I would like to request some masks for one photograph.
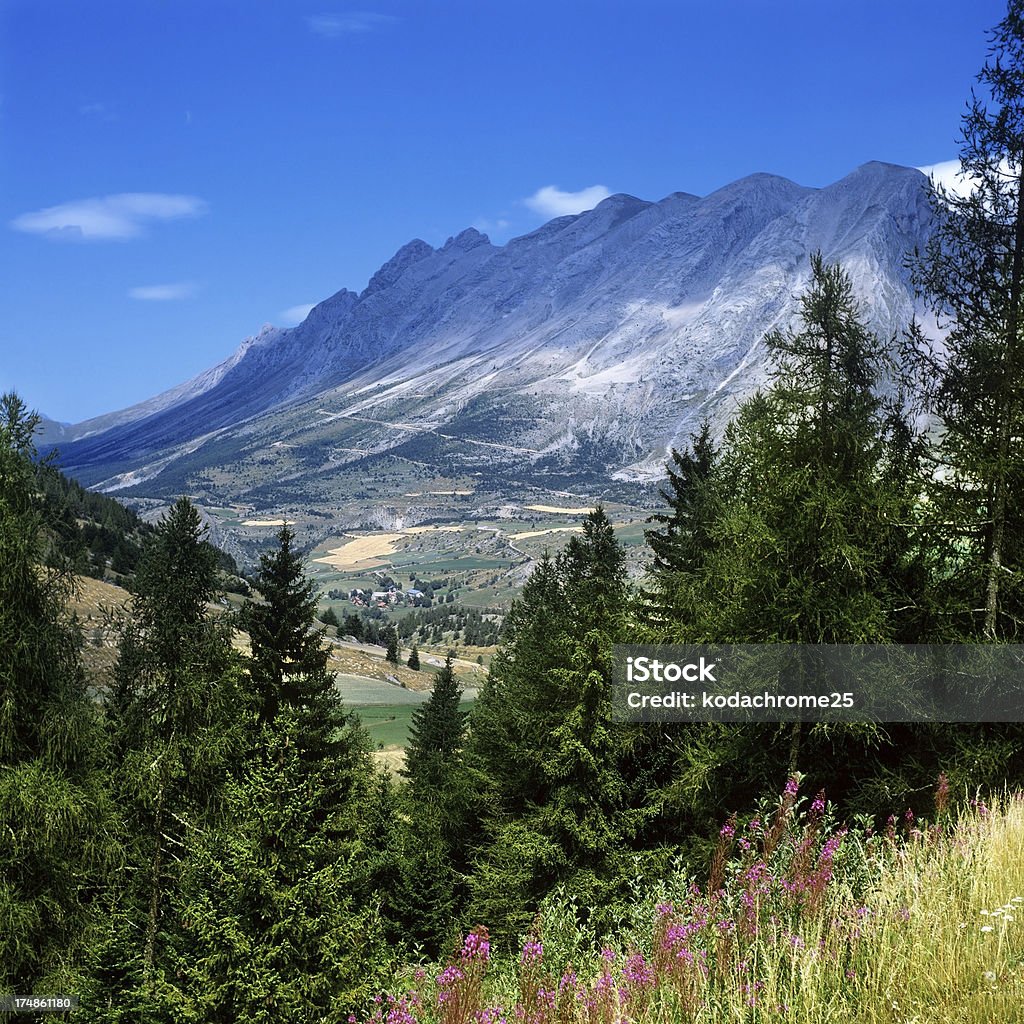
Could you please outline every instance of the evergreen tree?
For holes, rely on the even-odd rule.
[[[350,734],[358,729],[356,721],[345,709],[335,685],[335,675],[328,670],[329,650],[324,646],[322,632],[314,630],[317,601],[315,585],[305,577],[302,559],[293,549],[294,534],[287,525],[278,532],[279,548],[261,556],[261,565],[253,580],[263,602],[247,601],[242,617],[250,635],[251,651],[250,676],[258,704],[258,722],[271,727],[283,708],[296,710],[301,727],[296,735],[302,756],[313,762],[328,762],[339,757],[350,742]]]
[[[962,194],[934,183],[932,205],[938,225],[926,249],[914,264],[916,281],[947,329],[945,340],[926,358],[921,380],[934,382],[929,406],[941,419],[943,434],[937,460],[947,468],[933,480],[932,499],[939,530],[948,536],[952,527],[960,536],[946,551],[940,586],[949,599],[944,616],[947,636],[1015,639],[1024,620],[1024,581],[1021,570],[1024,551],[1024,453],[1019,442],[1024,430],[1024,356],[1021,340],[1024,293],[1024,1],[1010,0],[1005,18],[993,29],[988,59],[977,78],[989,96],[973,95],[962,122],[961,173],[968,190]]]
[[[385,642],[386,650],[385,660],[395,665],[398,665],[400,651],[399,644],[399,640],[396,628],[393,623],[388,623],[383,632],[383,638]]]
[[[0,990],[16,993],[86,991],[84,960],[95,935],[101,891],[119,857],[118,832],[101,773],[102,731],[77,658],[82,637],[65,604],[75,584],[66,567],[44,564],[44,552],[51,547],[35,483],[33,434],[39,421],[15,394],[0,397],[0,836]]]
[[[130,608],[120,623],[120,647],[113,691],[106,707],[120,798],[134,841],[130,867],[113,920],[122,927],[113,931],[105,958],[105,984],[128,1005],[134,998],[150,1006],[164,961],[165,946],[174,926],[166,917],[166,895],[176,887],[184,857],[194,836],[217,819],[223,804],[223,789],[227,774],[237,763],[244,741],[246,707],[239,685],[239,662],[231,647],[231,621],[210,616],[208,604],[216,593],[216,556],[204,540],[205,529],[193,504],[182,497],[161,520],[140,561]]]
[[[463,692],[453,671],[453,655],[449,651],[443,669],[436,675],[431,695],[425,703],[416,708],[411,717],[403,774],[410,779],[413,788],[420,797],[442,794],[451,784],[452,777],[457,768],[465,734],[467,714],[459,708]]]
[[[258,719],[263,724],[272,724],[282,706],[297,707],[305,703],[310,695],[333,686],[333,677],[327,671],[328,652],[323,644],[322,633],[314,631],[317,603],[315,585],[305,577],[302,559],[293,549],[294,534],[286,524],[277,533],[278,549],[261,555],[260,567],[252,582],[263,601],[249,600],[244,607],[243,622],[249,633],[252,652],[250,674],[258,705]]]
[[[418,671],[421,667],[417,644],[414,640],[406,666],[410,668],[410,669]]]
[[[283,1019],[342,1024],[388,981],[392,972],[384,944],[384,924],[376,908],[374,864],[367,854],[372,777],[368,742],[362,729],[350,728],[332,760],[311,764],[303,755],[306,725],[299,710],[284,704],[272,722],[260,729],[258,749],[226,787],[226,813],[217,825],[197,835],[170,905],[181,925],[172,942],[159,1003],[169,1019],[179,1022],[238,1021],[271,1024]]]
[[[886,351],[865,326],[847,274],[813,255],[811,286],[801,299],[802,326],[797,332],[775,332],[765,339],[774,357],[769,389],[747,401],[726,431],[718,461],[705,487],[716,517],[702,557],[666,564],[659,574],[675,622],[668,636],[680,642],[809,644],[913,642],[922,639],[929,621],[927,556],[915,523],[919,513],[919,444],[896,407],[885,405],[878,394]],[[724,811],[755,801],[766,780],[796,770],[818,775],[833,796],[868,803],[879,779],[894,776],[901,741],[873,726],[793,725],[696,726],[679,733],[674,774],[663,790],[667,804],[683,807],[699,830]]]
[[[886,354],[881,342],[865,328],[848,275],[816,254],[811,259],[812,283],[801,299],[802,330],[771,333],[765,341],[774,358],[769,390],[748,400],[727,429],[716,470],[702,485],[716,492],[703,498],[715,507],[715,523],[698,564],[684,556],[660,575],[673,574],[675,638],[717,642],[862,643],[917,640],[921,595],[912,591],[920,578],[913,512],[917,497],[916,444],[897,409],[885,406],[877,393]]]
[[[631,795],[621,772],[622,747],[611,723],[611,647],[626,637],[628,601],[623,551],[602,508],[586,517],[582,530],[554,560],[543,559],[527,582],[506,623],[506,637],[471,717],[473,760],[489,783],[488,838],[476,863],[472,881],[474,914],[506,937],[525,930],[542,897],[560,882],[565,882],[600,923],[622,885],[642,811],[630,806]]]

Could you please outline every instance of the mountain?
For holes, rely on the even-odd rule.
[[[769,174],[754,174],[702,198],[677,192],[655,203],[615,194],[587,213],[561,217],[500,247],[470,228],[436,248],[416,239],[400,249],[359,294],[344,289],[322,302],[294,329],[267,327],[208,372],[139,406],[71,427],[61,464],[92,488],[163,500],[185,491],[208,503],[268,511],[311,506],[340,509],[376,477],[378,504],[392,476],[395,488],[409,485],[398,464],[420,479],[478,479],[477,491],[522,487],[603,495],[659,478],[669,447],[682,444],[705,416],[720,424],[764,376],[764,333],[792,321],[809,274],[808,256],[817,249],[850,272],[873,328],[888,337],[905,325],[915,307],[904,264],[905,254],[927,237],[931,221],[925,176],[915,170],[872,161],[826,188],[812,189]]]

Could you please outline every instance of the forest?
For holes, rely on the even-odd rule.
[[[991,98],[973,98],[964,119],[961,164],[973,187],[962,193],[933,189],[934,232],[926,251],[907,255],[914,284],[945,330],[940,341],[912,322],[897,340],[874,336],[845,269],[813,253],[797,325],[766,336],[770,377],[718,434],[706,423],[668,463],[663,506],[650,520],[648,574],[630,581],[613,527],[599,506],[561,551],[539,560],[508,615],[483,691],[467,714],[449,659],[415,718],[401,778],[374,769],[367,734],[335,690],[312,586],[288,526],[262,558],[240,612],[211,612],[222,569],[194,506],[182,497],[153,530],[126,519],[132,543],[110,551],[132,575],[130,603],[114,620],[119,649],[111,686],[98,697],[87,689],[80,656],[83,635],[66,602],[92,558],[66,539],[86,492],[57,499],[32,443],[37,420],[13,392],[0,405],[0,993],[77,996],[73,1019],[103,1022],[343,1022],[362,1024],[728,1020],[1019,1020],[1024,945],[1011,926],[1024,894],[1024,724],[615,724],[610,713],[612,649],[616,643],[1017,644],[1024,624],[1024,356],[1019,347],[1024,276],[1024,5],[1013,0],[979,78]]]

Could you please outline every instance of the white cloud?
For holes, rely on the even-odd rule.
[[[335,13],[307,16],[305,20],[309,28],[315,33],[330,38],[336,38],[342,35],[364,33],[393,24],[397,19],[392,16],[373,12],[356,12]]]
[[[20,215],[9,223],[16,230],[62,240],[81,241],[130,239],[141,236],[150,223],[199,216],[206,212],[207,204],[195,196],[154,193],[124,193],[115,195],[78,200]]]
[[[936,183],[945,187],[948,191],[958,195],[965,195],[972,191],[971,179],[962,177],[960,173],[960,161],[956,159],[916,168],[933,179]]]
[[[575,214],[591,209],[597,205],[611,194],[604,185],[594,185],[576,192],[565,192],[554,186],[543,187],[524,201],[529,208],[547,217],[557,217]]]
[[[317,303],[308,303],[293,306],[281,312],[278,317],[282,320],[284,326],[293,326],[302,323]]]
[[[128,294],[133,299],[145,301],[169,301],[183,299],[189,297],[195,293],[197,287],[191,282],[170,283],[130,288]]]

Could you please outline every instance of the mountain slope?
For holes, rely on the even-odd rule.
[[[650,479],[660,475],[668,446],[682,443],[705,415],[720,422],[763,377],[763,334],[791,320],[815,248],[850,271],[875,328],[888,336],[905,324],[914,308],[903,265],[904,254],[926,237],[930,222],[924,175],[906,168],[870,162],[826,189],[809,189],[767,174],[752,175],[703,198],[677,192],[656,203],[616,194],[584,214],[559,218],[500,247],[470,228],[436,249],[417,239],[405,246],[377,272],[359,296],[344,289],[315,307],[303,323],[294,329],[266,328],[213,370],[134,409],[69,429],[76,440],[63,449],[63,466],[89,485],[159,498],[187,490],[213,501],[248,501],[258,508],[273,503],[269,485],[282,484],[294,500],[322,501],[389,456],[452,474],[482,472],[543,486],[575,478],[593,482]]]

